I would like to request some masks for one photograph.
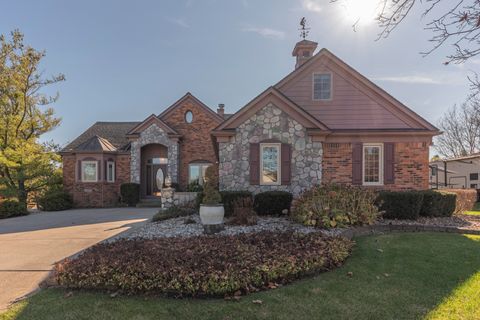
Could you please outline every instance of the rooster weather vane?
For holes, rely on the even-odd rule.
[[[307,27],[307,22],[305,17],[303,17],[300,22],[301,29],[300,27],[299,31],[300,29],[300,37],[301,37],[305,40],[309,33],[310,28]]]

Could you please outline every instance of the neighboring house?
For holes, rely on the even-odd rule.
[[[323,182],[344,183],[384,189],[404,190],[411,189],[427,189],[429,185],[429,170],[428,155],[433,136],[439,134],[439,130],[325,49],[315,54],[317,43],[305,39],[296,44],[292,55],[296,57],[296,69],[276,84],[268,88],[233,115],[226,115],[222,104],[215,113],[189,93],[157,116],[153,114],[141,122],[114,123],[98,122],[62,150],[65,188],[72,193],[77,206],[112,206],[118,201],[120,184],[126,182],[140,183],[142,197],[157,197],[160,191],[154,182],[158,171],[167,175],[183,189],[190,183],[202,183],[206,167],[218,162],[220,190],[248,190],[255,192],[270,190],[286,190],[298,195],[303,190]]]
[[[480,189],[480,181],[479,177],[480,171],[480,154],[474,154],[469,156],[459,157],[442,160],[430,161],[430,168],[429,179],[431,188],[452,188],[456,189],[461,188],[469,188]]]

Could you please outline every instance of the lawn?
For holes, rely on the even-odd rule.
[[[474,207],[471,211],[467,211],[463,212],[463,214],[470,215],[480,216],[480,202],[477,202],[474,206]]]
[[[3,319],[199,319],[304,319],[480,319],[480,237],[435,233],[391,234],[358,238],[352,255],[341,268],[276,289],[242,297],[238,302],[219,299],[201,300],[179,300],[150,297],[111,297],[107,294],[75,292],[69,297],[66,292],[58,289],[44,290],[14,307],[0,318]],[[261,300],[262,304],[255,304],[252,300]]]

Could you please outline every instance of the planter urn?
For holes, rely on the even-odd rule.
[[[224,230],[223,220],[224,218],[224,209],[223,204],[201,204],[199,212],[201,222],[204,228],[204,232],[207,234],[214,234]]]

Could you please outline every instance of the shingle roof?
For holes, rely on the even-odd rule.
[[[62,152],[82,151],[79,147],[87,142],[91,139],[96,136],[100,137],[105,140],[115,148],[121,150],[127,149],[129,142],[126,137],[127,132],[140,123],[138,122],[97,122],[89,128],[78,137],[62,149]]]
[[[78,146],[77,146],[75,150],[78,151],[91,151],[95,152],[102,151],[116,151],[117,149],[116,147],[112,145],[109,141],[103,138],[96,135],[89,139]]]

